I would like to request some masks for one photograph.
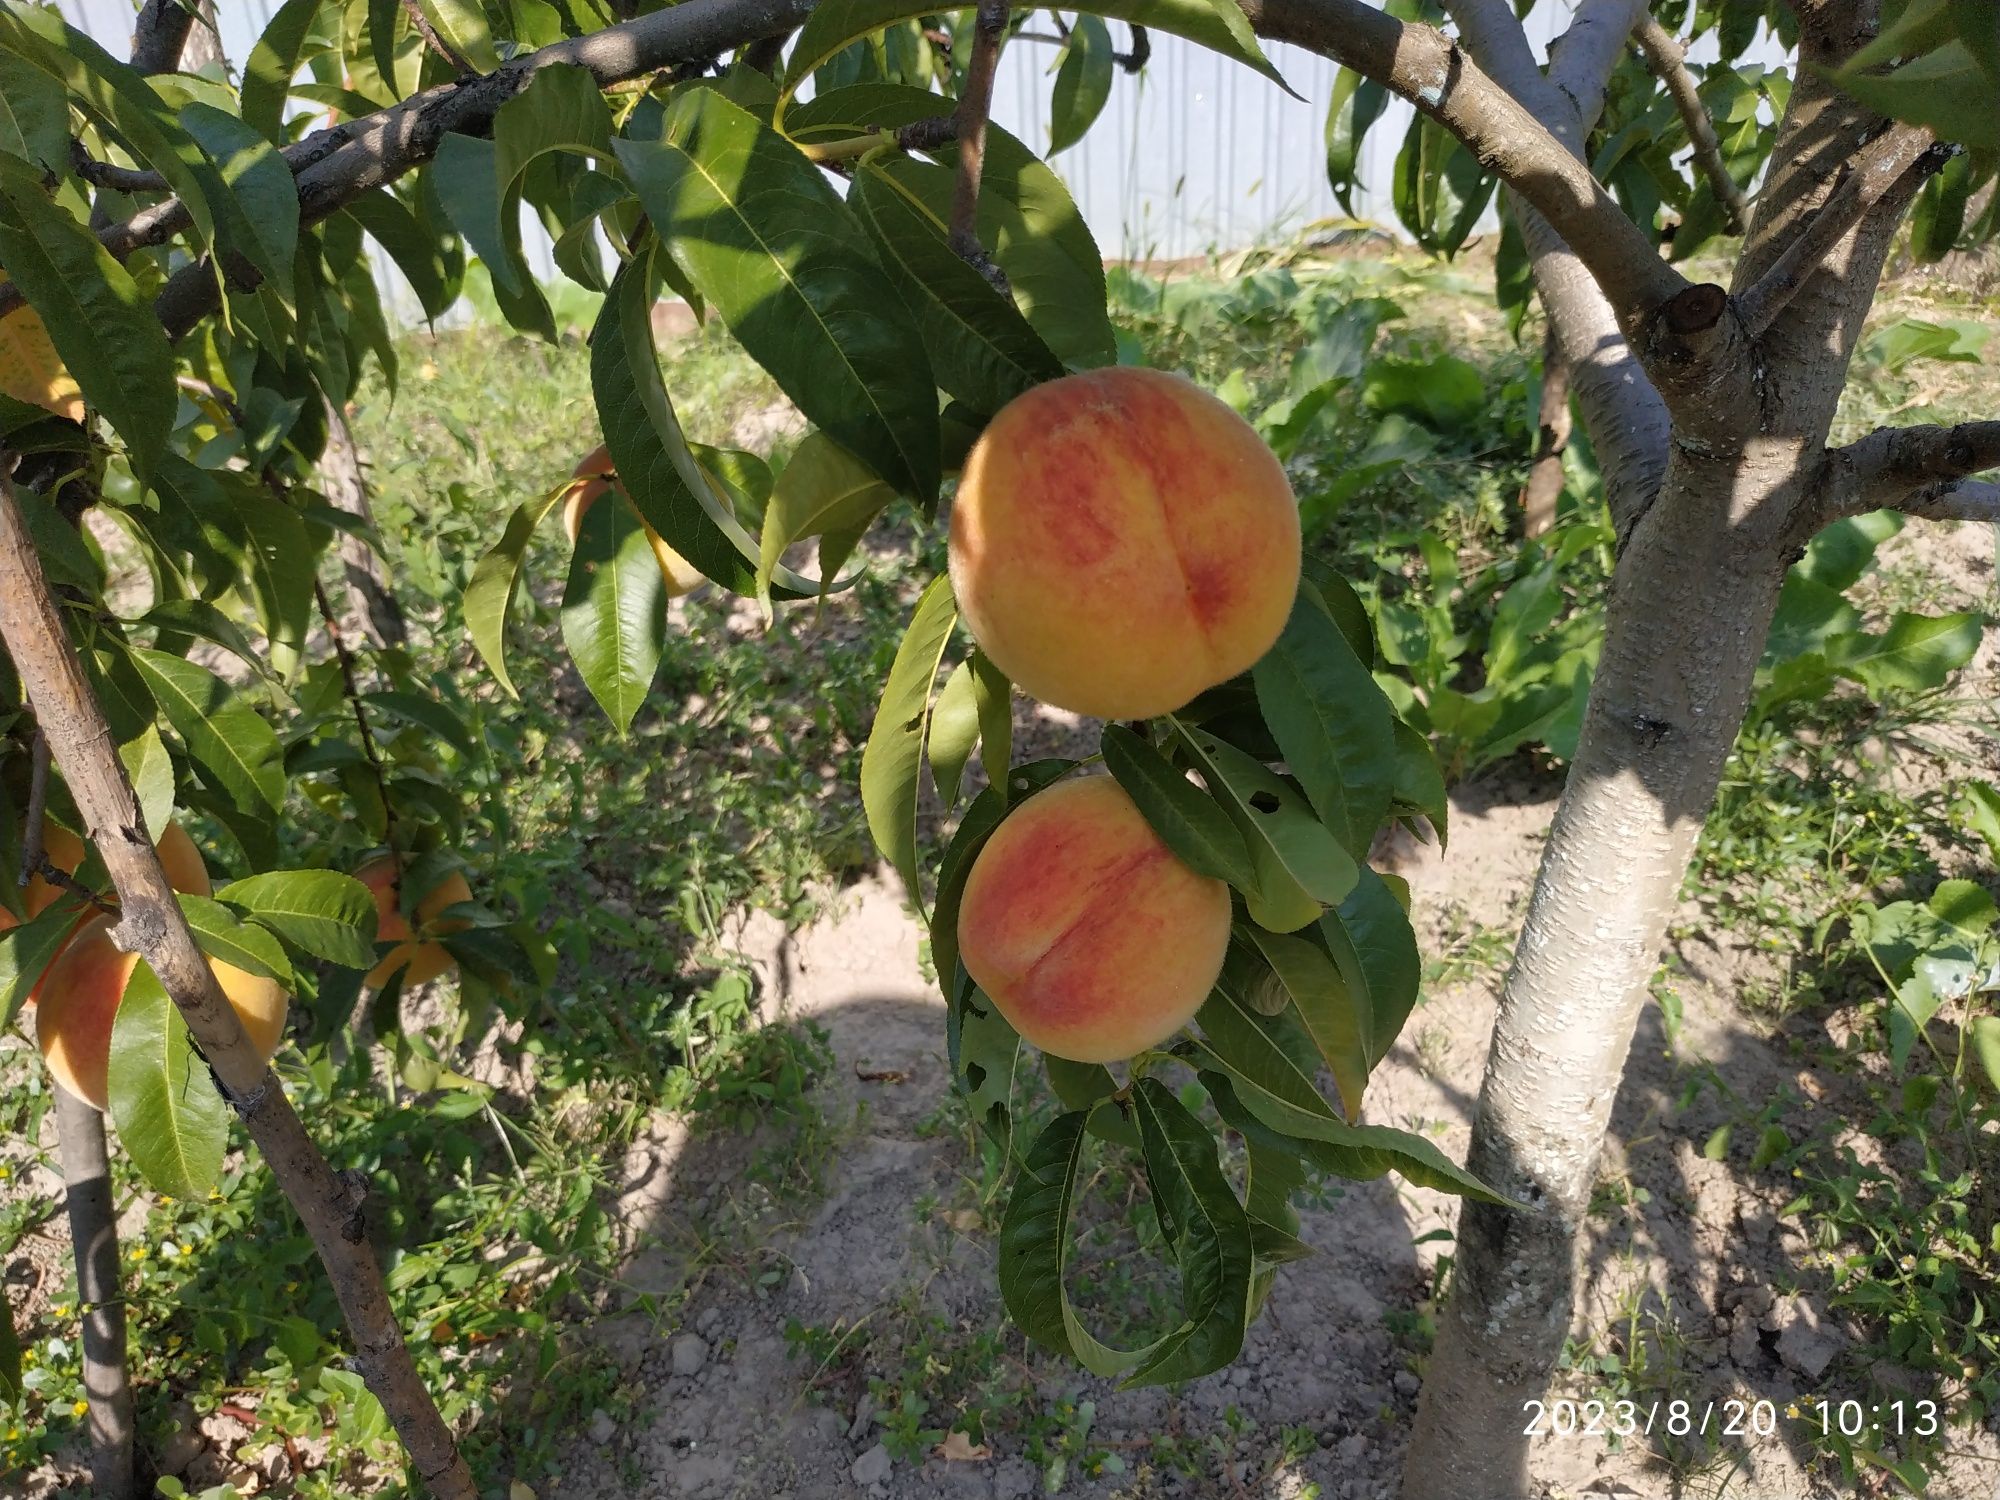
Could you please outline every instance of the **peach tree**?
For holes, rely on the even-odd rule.
[[[349,1319],[357,1364],[434,1494],[477,1492],[452,1431],[420,1388],[366,1237],[364,1194],[309,1142],[213,965],[251,972],[333,1017],[373,978],[388,995],[437,942],[472,985],[504,996],[541,978],[533,936],[451,886],[452,792],[394,722],[451,745],[464,727],[379,638],[359,662],[317,576],[322,557],[367,577],[370,524],[342,490],[342,406],[371,362],[393,379],[396,345],[364,245],[388,255],[431,317],[455,303],[475,256],[512,327],[554,338],[556,311],[523,254],[522,214],[547,227],[562,276],[601,298],[589,346],[602,454],[504,519],[464,598],[470,636],[505,692],[507,627],[534,532],[559,508],[572,541],[561,630],[583,682],[621,731],[640,709],[661,658],[666,599],[696,578],[783,610],[839,587],[869,526],[899,498],[930,520],[953,488],[995,550],[954,519],[954,572],[923,591],[886,681],[860,788],[875,838],[931,921],[953,1075],[979,1122],[1021,1162],[1001,1241],[1001,1289],[1024,1330],[1106,1375],[1174,1381],[1227,1364],[1297,1240],[1289,1199],[1306,1172],[1405,1176],[1465,1194],[1455,1289],[1425,1386],[1410,1496],[1521,1493],[1520,1403],[1546,1384],[1571,1304],[1571,1250],[1637,1010],[1792,562],[1823,529],[1884,506],[1930,519],[1993,518],[2000,426],[1898,427],[1832,447],[1833,411],[1884,261],[1906,218],[1924,255],[1990,236],[2000,38],[1982,0],[1579,0],[1545,67],[1505,0],[1099,0],[1065,24],[1051,140],[1077,140],[1158,30],[1215,50],[1283,86],[1260,36],[1338,60],[1324,168],[1343,192],[1388,93],[1416,106],[1392,184],[1399,217],[1425,247],[1449,253],[1499,204],[1503,301],[1543,307],[1551,388],[1570,390],[1597,457],[1620,553],[1589,707],[1496,1032],[1468,1173],[1416,1137],[1359,1123],[1365,1085],[1414,1003],[1419,965],[1401,888],[1366,862],[1376,834],[1398,820],[1446,833],[1444,789],[1424,736],[1384,696],[1373,620],[1337,574],[1281,546],[1250,567],[1283,472],[1190,391],[1162,418],[1119,382],[1100,250],[1054,169],[988,118],[996,59],[1025,16],[994,0],[954,13],[902,1],[285,0],[247,58],[180,67],[199,6],[147,0],[128,64],[32,3],[0,7],[0,625],[14,673],[0,688],[27,869],[65,894],[0,937],[10,1005],[25,997],[88,904],[115,907],[108,1006],[107,1097],[124,1146],[161,1184],[196,1182],[238,1115],[309,1229]],[[1087,1152],[1136,1150],[1184,1299],[1179,1323],[1139,1350],[1108,1349],[1063,1292],[1069,1218]],[[811,426],[782,467],[684,432],[651,327],[663,291],[714,314]],[[1013,760],[1010,681],[1108,716],[1095,768]],[[281,833],[293,796],[353,808],[356,870],[286,868]],[[176,892],[156,848],[178,804],[226,831],[225,886]],[[1051,463],[1060,421],[1025,422],[1004,446],[986,435],[1036,399],[1109,413],[1092,442]],[[108,588],[95,525],[114,526],[147,564],[143,603]],[[1205,490],[1250,507],[1182,532],[1186,475],[1238,452]],[[925,772],[953,828],[936,871],[920,862]],[[1061,1108],[1032,1141],[1013,1141],[1015,1105],[1044,1084]],[[1150,659],[1173,683],[1160,697],[1102,693]],[[1686,256],[1727,247],[1730,284],[1691,281]],[[90,841],[71,870],[49,857],[54,828]],[[1770,70],[1743,61],[1765,35],[1797,63]],[[1724,60],[1697,69],[1685,43],[1712,36]],[[1218,637],[1175,631],[1244,610]],[[980,466],[1024,476],[977,494]],[[959,811],[975,750],[987,783]],[[391,610],[357,583],[376,635]]]

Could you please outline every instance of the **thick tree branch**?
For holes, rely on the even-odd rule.
[[[132,65],[143,74],[170,73],[178,68],[182,52],[195,18],[189,0],[146,0],[136,19],[131,57]]]
[[[977,217],[987,124],[997,63],[1006,39],[1010,8],[1006,0],[979,0],[975,17],[973,49],[955,115],[958,150],[957,175],[948,237],[953,250],[981,273],[1002,296],[1011,294],[1003,272],[981,244],[977,232]]]
[[[1937,142],[1930,128],[1900,123],[1889,126],[1861,151],[1818,208],[1804,218],[1794,237],[1760,278],[1737,298],[1739,315],[1754,340],[1767,332],[1800,289],[1808,282],[1871,209],[1891,196],[1906,173],[1918,164]]]
[[[1694,159],[1725,212],[1728,232],[1740,236],[1748,225],[1749,207],[1747,198],[1726,165],[1710,114],[1699,96],[1697,82],[1686,65],[1684,45],[1655,20],[1648,18],[1638,28],[1635,36],[1651,70],[1665,88],[1679,112],[1693,148]]]
[[[1627,334],[1634,332],[1660,307],[1690,284],[1660,257],[1649,235],[1630,219],[1579,158],[1526,107],[1472,62],[1455,42],[1429,26],[1401,23],[1359,0],[1242,0],[1243,8],[1260,34],[1309,48],[1377,80],[1461,138],[1479,159],[1547,219],[1601,285]]]
[[[1580,0],[1568,28],[1552,45],[1547,77],[1552,85],[1570,100],[1586,131],[1601,112],[1604,91],[1635,30],[1647,16],[1647,0]]]
[[[1819,491],[1826,520],[1890,506],[1933,518],[1950,518],[1954,504],[1980,504],[1979,493],[1994,486],[1966,483],[1972,475],[2000,467],[2000,419],[1951,426],[1927,425],[1879,428],[1856,441],[1828,452]],[[1960,492],[1970,490],[1970,502]]]
[[[1914,517],[1931,520],[1953,520],[2000,523],[2000,482],[1964,480],[1918,491],[1896,507]]]
[[[0,633],[57,763],[119,894],[122,915],[113,939],[144,958],[177,1006],[224,1094],[241,1118],[314,1243],[354,1336],[357,1368],[388,1414],[426,1485],[443,1500],[476,1500],[477,1489],[452,1437],[420,1381],[390,1306],[361,1211],[361,1183],[335,1174],[308,1138],[284,1091],[253,1048],[197,945],[153,847],[106,721],[65,630],[8,478],[12,458],[0,452]]]

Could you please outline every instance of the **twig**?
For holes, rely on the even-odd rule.
[[[1005,40],[1010,11],[1007,0],[979,0],[974,22],[974,46],[957,111],[958,173],[949,229],[949,241],[954,251],[977,269],[1002,296],[1011,295],[1005,275],[978,240],[977,213],[986,131],[997,62]]]
[[[176,70],[189,32],[194,22],[192,6],[184,0],[147,0],[136,18],[131,59],[133,67],[142,74],[170,73]]]
[[[78,176],[91,184],[127,194],[167,191],[168,185],[164,177],[155,171],[123,167],[93,158],[80,140],[72,139],[70,151],[71,166]]]
[[[45,853],[44,825],[50,765],[50,752],[46,736],[38,725],[33,736],[31,750],[30,789],[23,834],[23,842],[17,886],[25,888],[43,866]]]
[[[391,801],[386,771],[363,704],[354,661],[337,618],[320,580],[315,576],[313,587],[316,601],[335,653],[343,683],[344,693],[355,721],[362,750],[374,777],[384,810],[384,838],[394,858],[399,848],[395,836],[395,817]]]
[[[1149,32],[1145,26],[1133,22],[1131,26],[1131,42],[1129,50],[1124,53],[1113,52],[1113,61],[1129,74],[1136,74],[1145,67],[1151,56],[1151,45]]]
[[[926,118],[893,130],[875,126],[857,135],[823,142],[801,143],[800,150],[810,160],[821,165],[831,165],[856,159],[889,143],[905,151],[933,151],[957,138],[958,122],[955,116],[944,115]]]
[[[451,66],[455,74],[462,77],[470,75],[476,76],[476,71],[466,59],[437,32],[423,11],[418,0],[402,0],[403,9],[425,44]]]
[[[1686,50],[1682,43],[1655,20],[1648,18],[1637,28],[1636,39],[1651,71],[1667,90],[1681,116],[1693,148],[1694,158],[1724,209],[1728,231],[1738,236],[1745,232],[1750,211],[1746,197],[1724,161],[1714,125],[1698,93],[1697,82],[1686,65]]]
[[[420,1477],[441,1500],[477,1500],[478,1490],[450,1432],[422,1384],[389,1302],[366,1228],[361,1174],[336,1175],[307,1136],[287,1096],[249,1040],[192,935],[150,839],[102,711],[68,637],[11,487],[5,455],[0,454],[0,633],[65,781],[111,874],[124,912],[113,939],[143,957],[183,1015],[193,1039],[314,1243],[355,1340],[355,1366],[397,1430]]]
[[[1887,198],[1910,169],[1920,166],[1937,143],[1929,127],[1900,123],[1892,125],[1863,148],[1817,210],[1806,218],[1789,245],[1757,281],[1737,299],[1739,316],[1752,339],[1761,338],[1834,250],[1873,207]]]

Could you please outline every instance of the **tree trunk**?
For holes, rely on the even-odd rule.
[[[407,623],[390,586],[380,558],[363,538],[342,532],[339,542],[340,556],[353,610],[368,638],[376,648],[401,647],[407,644]],[[325,402],[328,430],[326,445],[318,465],[325,498],[335,507],[361,520],[372,529],[374,524],[357,450],[343,412],[331,401]]]
[[[1523,535],[1531,539],[1547,533],[1554,526],[1557,501],[1564,484],[1563,456],[1571,433],[1569,369],[1557,334],[1552,323],[1545,337],[1535,454],[1521,497]]]
[[[194,19],[180,53],[180,67],[182,71],[195,72],[212,63],[224,61],[214,0],[198,0]]]
[[[1800,446],[1791,442],[1738,456],[1697,460],[1676,449],[1660,497],[1639,521],[1617,568],[1588,716],[1551,833],[1495,1028],[1468,1167],[1526,1208],[1525,1212],[1467,1203],[1461,1211],[1452,1293],[1442,1317],[1404,1472],[1403,1500],[1504,1500],[1527,1492],[1524,1402],[1542,1397],[1572,1311],[1575,1235],[1586,1209],[1629,1045],[1694,843],[1745,711],[1782,578],[1800,480]]]
[[[133,1457],[134,1423],[133,1400],[127,1372],[126,1312],[120,1280],[118,1245],[103,1115],[58,1084],[54,1088],[60,1150],[75,1263],[82,1334],[84,1384],[88,1402],[93,1496],[101,1500],[129,1500],[134,1492]]]

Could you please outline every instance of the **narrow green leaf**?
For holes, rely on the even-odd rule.
[[[0,262],[42,319],[52,343],[91,406],[101,412],[127,444],[135,472],[144,480],[163,452],[177,412],[173,353],[152,307],[127,271],[105,251],[88,229],[48,199],[30,168],[15,160],[0,157]]]
[[[242,555],[247,567],[249,590],[271,648],[272,668],[288,679],[297,669],[301,650],[313,621],[315,548],[298,513],[276,495],[246,486],[230,486],[228,495],[246,540]]]
[[[823,432],[808,433],[773,484],[765,512],[759,546],[756,583],[759,598],[769,598],[771,580],[786,549],[805,538],[862,533],[895,498],[895,491]],[[820,591],[831,587],[837,565],[822,557]]]
[[[1099,17],[1081,12],[1072,28],[1060,59],[1052,95],[1051,156],[1079,142],[1100,115],[1111,93],[1114,65],[1114,46],[1108,29]]]
[[[1398,718],[1393,725],[1396,758],[1393,797],[1395,807],[1421,813],[1437,833],[1441,850],[1448,842],[1450,804],[1442,773],[1428,737]]]
[[[667,137],[659,141],[619,140],[616,152],[649,215],[701,293],[747,350],[812,421],[894,487],[927,508],[934,502],[940,475],[936,390],[915,318],[877,264],[867,237],[820,171],[785,138],[712,89],[685,93],[669,112]]]
[[[523,503],[511,514],[501,537],[476,565],[465,592],[462,606],[470,639],[494,677],[510,698],[520,698],[505,665],[505,626],[518,590],[525,554],[534,530],[570,487],[567,480],[538,498]]]
[[[1984,618],[1977,610],[1940,616],[1898,612],[1880,636],[1859,632],[1830,638],[1825,645],[1825,656],[1834,670],[1857,680],[1872,691],[1891,689],[1926,691],[1941,687],[1953,673],[1967,664],[1978,649],[1984,626]]]
[[[665,644],[666,598],[663,577],[639,517],[624,503],[599,503],[584,512],[561,609],[562,638],[587,687],[621,735],[627,732],[655,677]]]
[[[298,191],[290,168],[272,144],[242,120],[197,100],[182,107],[179,122],[208,158],[229,191],[218,204],[227,241],[247,256],[285,303],[291,302],[299,225]]]
[[[270,141],[284,143],[283,112],[289,87],[300,66],[303,51],[321,7],[321,0],[285,0],[253,47],[245,66],[241,90],[242,120]]]
[[[1308,939],[1268,933],[1251,926],[1242,929],[1268,964],[1289,997],[1297,1017],[1333,1075],[1344,1115],[1350,1121],[1359,1119],[1366,1084],[1374,1059],[1370,1051],[1371,1018],[1356,1002],[1355,996],[1326,951]]]
[[[958,801],[964,769],[978,740],[979,720],[971,661],[961,661],[948,676],[933,705],[926,746],[932,769],[932,779],[947,810]]]
[[[439,699],[408,691],[386,690],[363,694],[362,701],[369,711],[405,721],[427,731],[469,758],[475,755],[476,748],[467,726],[457,713]]]
[[[175,776],[171,757],[156,727],[149,724],[141,735],[119,746],[119,756],[139,804],[142,820],[150,837],[157,842],[170,822],[176,794]]]
[[[216,899],[238,908],[301,950],[319,959],[353,968],[371,968],[375,961],[377,914],[374,899],[367,887],[346,874],[327,870],[286,870],[255,875],[226,885],[216,892]]]
[[[1354,889],[1319,921],[1319,929],[1349,992],[1364,1012],[1370,1069],[1386,1057],[1415,1003],[1421,982],[1421,961],[1407,913],[1385,880],[1367,865],[1361,865]]]
[[[31,991],[58,954],[87,909],[82,901],[66,896],[58,899],[34,919],[0,933],[0,1025],[10,1025]]]
[[[1011,761],[1012,747],[1012,683],[984,653],[975,647],[968,658],[973,668],[975,705],[979,722],[981,762],[989,784],[998,787],[1005,787]]]
[[[68,103],[61,82],[22,58],[0,50],[0,153],[16,156],[45,171],[59,173],[67,169],[70,128]]]
[[[289,989],[296,983],[293,968],[283,947],[272,933],[244,919],[237,911],[217,900],[181,892],[177,898],[191,930],[204,955],[250,973],[272,977]]]
[[[194,759],[240,811],[253,814],[282,809],[284,794],[281,746],[269,724],[212,672],[176,656],[135,646],[128,654],[145,686]]]
[[[1387,817],[1394,792],[1397,760],[1394,720],[1388,701],[1329,613],[1302,590],[1280,639],[1252,669],[1259,706],[1289,768],[1326,825],[1355,859],[1364,859],[1380,824]]]
[[[196,1053],[179,1011],[143,960],[135,966],[113,1023],[108,1069],[109,1108],[124,1149],[153,1191],[198,1202],[218,1180],[228,1135],[229,1113],[203,1060]]]
[[[1331,95],[1325,129],[1326,167],[1329,183],[1345,213],[1354,214],[1353,194],[1360,185],[1358,174],[1362,144],[1368,130],[1384,112],[1389,96],[1384,86],[1347,68],[1341,68]]]
[[[456,301],[459,280],[462,275],[462,254],[448,254],[449,245],[408,206],[387,189],[377,189],[347,202],[339,212],[357,223],[391,258],[408,281],[427,317],[435,321]]]
[[[1256,872],[1241,833],[1224,810],[1140,736],[1121,725],[1110,724],[1102,732],[1101,747],[1106,766],[1172,852],[1195,873],[1226,882],[1245,892],[1257,888]]]
[[[948,576],[941,574],[921,594],[888,674],[862,761],[861,790],[867,820],[877,848],[899,872],[913,901],[921,907],[916,835],[922,751],[927,738],[933,684],[958,615]]]

